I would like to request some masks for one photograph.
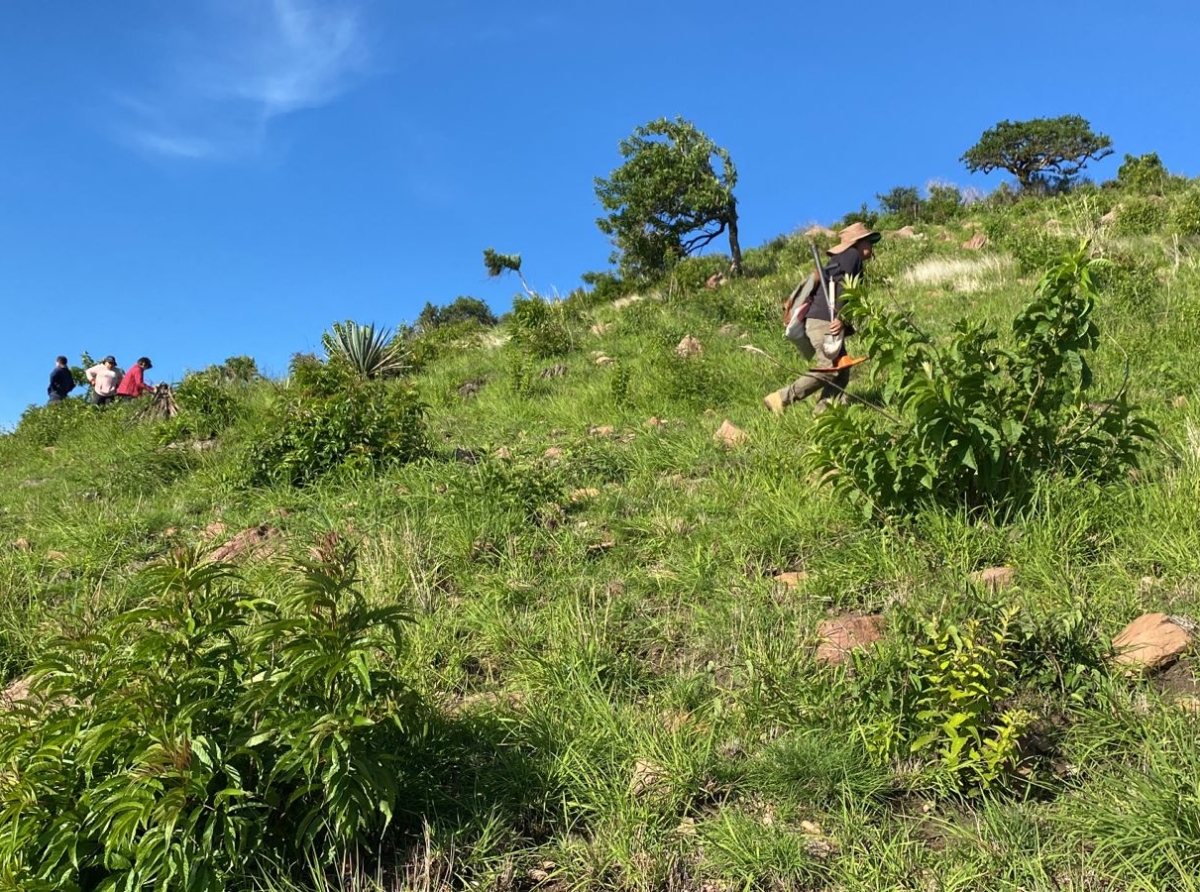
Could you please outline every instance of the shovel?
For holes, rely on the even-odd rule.
[[[814,243],[810,242],[810,248],[827,302],[830,321],[834,320],[836,316],[834,291],[831,283],[827,278],[817,249]],[[837,360],[843,351],[844,343],[844,335],[828,333],[824,338],[821,347],[822,353],[830,360]]]

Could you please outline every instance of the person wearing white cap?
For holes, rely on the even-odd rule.
[[[843,303],[835,299],[832,313],[821,280],[828,281],[834,290],[836,299],[846,276],[862,276],[865,261],[871,258],[874,246],[881,238],[881,234],[871,230],[859,221],[841,230],[838,244],[828,249],[830,259],[818,281],[809,306],[804,317],[804,337],[797,341],[797,347],[807,361],[815,362],[815,369],[830,369],[828,373],[816,371],[802,376],[787,387],[769,394],[763,400],[765,406],[777,415],[782,415],[786,408],[820,389],[821,394],[813,411],[822,412],[832,400],[843,401],[850,374],[848,367],[842,367],[842,355],[828,356],[821,347],[827,335],[844,337],[853,333],[852,328],[838,317]]]

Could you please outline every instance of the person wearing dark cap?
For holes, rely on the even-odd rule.
[[[781,415],[788,406],[819,390],[821,394],[815,407],[817,413],[823,411],[831,401],[844,401],[850,374],[849,368],[840,368],[841,356],[827,356],[822,347],[827,335],[846,337],[854,331],[838,317],[842,309],[842,301],[838,298],[845,278],[862,276],[865,261],[871,258],[874,246],[881,238],[881,233],[872,231],[859,221],[839,232],[839,243],[828,250],[830,261],[825,265],[823,278],[831,284],[835,293],[833,312],[819,279],[804,321],[804,337],[796,345],[806,360],[816,362],[816,369],[831,369],[828,373],[818,371],[803,376],[787,387],[767,395],[762,402],[775,414]]]
[[[116,392],[119,397],[124,401],[132,400],[144,394],[153,392],[153,388],[144,381],[144,372],[153,367],[150,359],[142,356],[125,374]]]
[[[48,390],[49,403],[57,402],[65,399],[76,386],[74,379],[70,371],[67,358],[61,355],[56,358],[56,366],[50,375]]]
[[[93,400],[96,405],[102,406],[112,402],[116,397],[118,388],[121,378],[116,366],[116,360],[112,355],[108,355],[99,363],[86,370],[86,377],[93,390]]]

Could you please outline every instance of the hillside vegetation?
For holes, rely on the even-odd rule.
[[[949,464],[890,505],[845,482],[877,479],[864,440],[916,449],[862,402],[814,418],[805,403],[776,419],[760,402],[804,366],[781,335],[780,302],[812,265],[803,236],[785,236],[743,254],[743,275],[705,288],[729,258],[686,258],[666,280],[633,292],[609,276],[557,303],[522,295],[496,328],[457,313],[401,336],[408,372],[364,378],[343,362],[298,356],[287,380],[259,380],[244,361],[193,375],[177,386],[178,418],[140,420],[131,404],[99,411],[78,401],[29,411],[0,448],[0,662],[9,686],[0,715],[0,887],[18,889],[531,889],[1146,890],[1195,888],[1200,870],[1200,698],[1189,657],[1150,674],[1114,662],[1113,637],[1143,612],[1165,613],[1185,636],[1200,616],[1200,402],[1195,365],[1200,336],[1200,184],[1179,180],[963,206],[878,245],[863,304],[894,327],[850,341],[851,353],[892,347],[904,325],[948,351],[939,361],[947,405],[970,358],[953,323],[963,318],[996,330],[1013,381],[1023,340],[1012,329],[1045,271],[1086,242],[1098,335],[1079,334],[1094,381],[1082,390],[1069,363],[1056,380],[1095,424],[1058,419],[1063,436],[987,481]],[[851,393],[893,414],[926,411],[870,375],[872,361],[856,369]],[[829,620],[859,618],[883,640],[828,659]],[[1113,418],[1130,425],[1127,456],[1094,439]],[[1082,442],[1101,444],[1074,465],[1061,458]],[[742,433],[714,439],[726,420]]]

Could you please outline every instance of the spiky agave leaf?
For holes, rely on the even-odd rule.
[[[377,329],[373,323],[362,325],[352,321],[334,324],[330,331],[323,335],[322,340],[328,359],[343,361],[365,377],[371,379],[397,374],[407,368],[406,355],[401,345],[393,340],[391,331],[387,328]]]

